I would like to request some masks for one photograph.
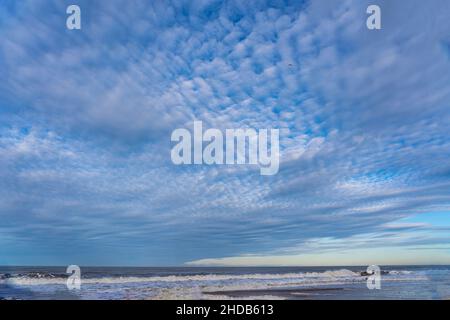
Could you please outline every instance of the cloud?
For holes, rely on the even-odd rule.
[[[113,3],[81,1],[83,25],[82,31],[65,30],[65,1],[32,0],[8,3],[0,9],[0,69],[0,173],[1,263],[116,264],[175,264],[207,258],[238,257],[245,255],[275,256],[293,250],[300,255],[313,240],[312,253],[329,252],[331,238],[334,250],[366,245],[374,239],[359,236],[408,233],[404,241],[392,241],[399,247],[424,244],[448,244],[449,239],[417,225],[399,225],[399,219],[429,212],[449,210],[450,196],[448,157],[450,150],[447,128],[450,118],[449,59],[443,43],[448,43],[448,4],[438,0],[426,5],[420,2],[382,1],[383,30],[370,32],[365,26],[367,1],[288,2],[240,1],[183,1],[161,2],[135,1],[132,6],[118,0]],[[193,120],[202,120],[207,128],[279,128],[281,133],[281,170],[275,177],[261,177],[258,170],[246,167],[214,166],[174,166],[170,161],[170,132],[178,127],[190,127]]]

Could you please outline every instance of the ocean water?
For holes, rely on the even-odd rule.
[[[262,267],[228,268],[177,267],[157,268],[81,267],[81,290],[69,290],[66,285],[68,275],[65,267],[0,267],[0,299],[450,299],[450,266],[396,266],[394,267],[382,267],[381,289],[369,290],[367,286],[367,276],[362,273],[367,267]]]

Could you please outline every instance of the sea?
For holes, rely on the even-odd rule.
[[[450,266],[382,266],[379,287],[374,289],[372,278],[365,272],[367,267],[348,267],[344,266],[334,267],[81,267],[80,289],[67,287],[68,274],[66,272],[67,267],[33,267],[5,266],[0,268],[0,300],[139,300],[143,299],[156,300],[180,300],[187,299],[204,300],[263,299],[274,300],[278,299],[347,300],[410,300],[421,299],[446,300],[450,299]]]

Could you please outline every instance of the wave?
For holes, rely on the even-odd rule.
[[[292,283],[315,283],[364,281],[365,279],[360,272],[356,272],[346,269],[332,270],[321,272],[278,273],[232,274],[215,274],[181,275],[155,276],[122,276],[90,278],[82,278],[83,284],[113,284],[136,283],[185,283],[189,282],[202,283],[233,282],[244,282],[248,281],[255,282],[270,282],[287,284]],[[0,281],[13,285],[35,285],[58,284],[65,284],[68,276],[65,274],[43,273],[28,273],[15,275],[7,274],[0,274]],[[391,271],[392,275],[400,275],[402,271]]]
[[[30,272],[23,274],[19,273],[19,274],[4,273],[0,273],[0,280],[3,280],[16,278],[20,278],[41,279],[46,279],[63,278],[67,278],[67,274],[59,273],[35,272]]]
[[[238,292],[238,298],[279,299],[286,299],[287,295],[298,298],[304,295],[311,294],[312,290],[322,290],[321,288],[336,288],[360,286],[366,282],[367,276],[363,270],[359,272],[345,269],[316,272],[256,273],[248,274],[225,274],[217,273],[158,275],[127,275],[95,274],[87,272],[82,279],[82,290],[72,293],[81,299],[235,299],[232,292]],[[57,295],[65,291],[66,282],[68,278],[67,274],[39,272],[31,272],[19,274],[0,274],[0,286],[4,284],[11,288],[11,297],[15,297],[18,288],[34,294]],[[429,270],[390,270],[382,275],[384,281],[400,284],[406,281],[440,280],[436,277],[430,276]],[[310,290],[305,293],[300,290]]]

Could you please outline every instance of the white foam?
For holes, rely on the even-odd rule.
[[[356,279],[360,278],[360,274],[346,269],[332,271],[297,273],[271,274],[251,274],[229,275],[214,274],[202,275],[179,275],[163,276],[141,277],[114,277],[94,278],[82,279],[82,284],[114,284],[137,283],[160,283],[191,282],[216,282],[221,281],[225,282],[242,280],[265,281],[273,280],[277,281],[290,280],[295,280],[299,281],[304,280],[334,280]],[[17,277],[4,280],[9,284],[22,285],[32,285],[65,284],[66,278],[51,277],[39,278],[22,276],[24,277]]]
[[[82,290],[77,293],[82,299],[222,299],[229,298],[224,291],[235,291],[268,290],[272,289],[329,286],[337,286],[365,282],[367,278],[359,273],[346,269],[316,272],[282,273],[274,274],[266,273],[244,274],[235,274],[178,275],[139,277],[132,276],[124,277],[82,278]],[[0,282],[19,287],[25,287],[35,292],[56,292],[65,288],[67,278],[61,276],[57,277],[38,277],[34,276],[21,276],[0,280]],[[383,276],[384,281],[406,281],[428,279],[418,272],[394,270]],[[269,293],[269,297],[274,298],[277,294]],[[258,296],[258,300],[264,298]],[[216,294],[207,294],[212,292]],[[276,297],[280,299],[284,297]]]

